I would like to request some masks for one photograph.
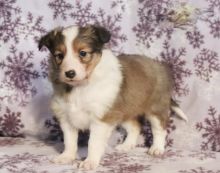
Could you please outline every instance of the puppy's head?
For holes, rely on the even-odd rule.
[[[72,86],[78,85],[82,83],[89,78],[101,58],[102,52],[103,47],[105,43],[109,42],[111,34],[104,28],[90,25],[91,26],[81,27],[73,26],[66,28],[62,29],[62,28],[55,29],[44,36],[40,39],[39,44],[39,50],[45,45],[49,50],[52,55],[53,68],[56,68],[57,79],[62,82]]]

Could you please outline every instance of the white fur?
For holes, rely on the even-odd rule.
[[[134,122],[130,121],[128,121],[122,124],[122,125],[125,129],[127,132],[127,136],[124,142],[123,143],[116,146],[116,149],[120,151],[128,151],[134,148],[135,148],[138,136],[139,136],[140,132],[140,127],[138,125],[134,125]]]
[[[58,156],[54,159],[53,160],[54,163],[59,163],[64,164],[73,162],[75,160],[77,152],[77,144],[78,134],[78,130],[70,126],[66,120],[64,119],[63,118],[60,122],[61,128],[63,132],[64,136],[64,143],[65,147],[63,152],[62,154]]]
[[[187,117],[184,113],[180,108],[175,106],[171,106],[171,109],[175,112],[176,112],[177,115],[181,118],[187,122],[188,122],[188,118]]]
[[[164,129],[162,128],[159,120],[154,116],[149,116],[148,118],[149,122],[150,120],[151,126],[153,137],[153,143],[151,147],[149,148],[148,153],[151,155],[160,155],[164,153],[166,140],[166,136],[167,134],[166,129]]]
[[[113,127],[105,124],[99,121],[112,106],[119,92],[122,81],[122,76],[121,67],[118,59],[114,56],[110,50],[103,50],[101,59],[95,68],[90,77],[87,83],[74,87],[67,97],[63,97],[59,95],[54,95],[51,102],[51,107],[53,111],[57,114],[55,115],[60,121],[61,126],[64,133],[64,139],[65,149],[63,154],[59,156],[55,160],[56,163],[70,162],[75,156],[76,144],[76,135],[72,136],[70,135],[74,129],[90,129],[89,152],[87,159],[81,163],[81,167],[88,169],[92,169],[97,167],[103,153],[104,153],[105,145]]]
[[[90,127],[90,137],[88,147],[88,155],[86,159],[80,164],[80,168],[83,168],[87,170],[95,169],[98,165],[103,154],[104,154],[107,143],[110,136],[114,127],[105,123],[98,121],[96,121],[92,123]]]
[[[76,56],[78,56],[78,52],[74,52],[73,49],[73,41],[76,37],[79,31],[78,32],[78,27],[74,26],[72,26],[65,29],[62,34],[63,34],[65,38],[66,54],[66,55],[62,63],[63,68],[61,68],[65,70],[61,72],[62,77],[61,78],[61,79],[65,79],[65,72],[69,71],[70,70],[75,70],[76,74],[76,75],[74,78],[74,80],[78,81],[83,80],[86,76],[86,70],[82,64]]]

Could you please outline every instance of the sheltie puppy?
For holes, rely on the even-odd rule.
[[[113,54],[111,50],[104,48],[104,44],[109,42],[111,35],[108,30],[99,26],[89,25],[84,27],[72,26],[65,28],[58,28],[53,30],[39,40],[39,50],[44,46],[48,48],[51,54],[50,63],[50,79],[53,85],[53,95],[51,101],[51,108],[59,122],[64,135],[64,144],[65,148],[62,154],[52,160],[56,163],[69,163],[76,159],[78,131],[90,129],[90,136],[88,144],[88,155],[86,159],[80,163],[79,167],[86,170],[95,169],[99,164],[101,158],[104,153],[108,140],[114,128],[120,124],[127,130],[127,136],[124,142],[116,147],[118,150],[127,151],[135,147],[138,136],[140,132],[140,125],[138,121],[140,115],[144,115],[147,120],[151,123],[153,138],[153,143],[147,152],[152,155],[160,155],[164,153],[165,148],[166,128],[168,123],[169,115],[171,109],[176,112],[179,116],[186,120],[188,119],[171,98],[172,84],[172,76],[167,66],[149,58],[141,55],[121,55],[117,57]]]

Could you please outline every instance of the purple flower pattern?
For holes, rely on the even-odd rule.
[[[131,158],[129,158],[127,154],[123,153],[120,153],[114,152],[110,154],[107,153],[102,162],[101,163],[102,166],[107,167],[108,167],[108,171],[118,173],[127,173],[140,172],[147,171],[147,172],[151,170],[150,167],[150,165],[145,165],[140,163],[134,162],[133,163],[129,163],[131,160]],[[98,171],[98,173],[105,173],[102,171]],[[136,159],[132,159],[133,161]],[[129,164],[127,164],[128,162]]]
[[[25,153],[21,154],[17,154],[12,156],[8,155],[4,155],[0,158],[1,160],[0,164],[0,168],[3,169],[7,170],[8,172],[17,173],[29,172],[34,173],[48,173],[47,171],[43,171],[41,172],[37,171],[35,166],[39,165],[46,161],[48,162],[48,160],[42,155],[36,155],[28,153]],[[17,166],[22,163],[22,162],[28,165],[28,167],[25,167],[25,165],[22,167]]]
[[[200,48],[200,46],[205,42],[203,41],[204,35],[202,35],[198,29],[193,30],[195,31],[189,32],[191,31],[186,32],[186,36],[189,41],[189,42],[193,47],[194,48]]]
[[[0,39],[2,39],[4,43],[6,43],[10,41],[10,40],[16,42],[14,43],[18,43],[21,38],[28,39],[26,38],[32,36],[35,40],[35,41],[39,40],[37,35],[45,33],[45,30],[41,25],[43,18],[42,16],[37,16],[35,20],[31,12],[28,12],[26,21],[23,21],[21,16],[22,12],[20,7],[16,6],[16,0],[1,0],[0,3],[0,20],[2,21],[0,25]]]
[[[89,3],[84,6],[83,7],[81,3],[79,2],[81,1],[76,1],[76,5],[75,6],[76,10],[69,15],[74,19],[76,25],[83,26],[87,25],[88,24],[94,23],[95,19],[96,19],[96,15],[92,12],[92,2]]]
[[[219,39],[220,37],[220,21],[219,17],[220,13],[220,5],[219,0],[207,0],[208,4],[206,9],[205,9],[201,15],[200,19],[205,22],[206,22],[209,27],[210,30],[210,34],[212,34],[214,38]]]
[[[172,161],[172,162],[176,161],[181,158],[184,157],[184,156],[181,150],[174,150],[168,149],[163,155],[157,156],[155,157],[151,156],[150,161],[153,162],[157,163],[161,163],[166,160]]]
[[[208,170],[207,169],[202,167],[199,167],[194,169],[188,170],[182,170],[178,172],[180,173],[220,173],[220,170],[216,171]]]
[[[59,17],[60,17],[64,20],[68,19],[67,18],[67,14],[68,16],[67,12],[72,9],[73,9],[73,6],[69,3],[68,3],[64,0],[50,0],[52,1],[48,3],[49,8],[50,8],[54,11],[53,16],[54,20],[55,19]]]
[[[112,1],[111,6],[112,9],[117,8],[121,9],[123,12],[125,11],[126,7],[125,6],[125,2],[122,0],[114,0],[116,1]]]
[[[127,40],[127,36],[126,35],[121,33],[121,26],[117,25],[121,22],[122,17],[121,14],[115,14],[114,16],[108,15],[107,16],[103,9],[99,9],[97,16],[98,16],[96,23],[106,28],[108,28],[111,33],[111,39],[108,45],[113,51],[120,52],[122,51],[120,45]]]
[[[181,48],[177,50],[173,48],[171,48],[169,43],[166,40],[163,45],[164,49],[165,50],[160,53],[160,57],[158,59],[167,64],[168,64],[171,70],[173,75],[174,83],[175,94],[179,96],[187,95],[189,93],[189,89],[186,83],[185,85],[184,79],[191,76],[192,74],[191,70],[186,67],[186,60],[185,62],[184,57],[186,54],[186,50],[185,48]]]
[[[213,151],[220,151],[220,114],[218,114],[216,109],[214,107],[210,106],[208,110],[208,117],[204,119],[204,122],[200,122],[196,123],[196,128],[197,130],[202,132],[202,137],[204,140],[201,145],[201,149],[203,150],[207,150],[210,149]]]
[[[211,30],[210,33],[214,36],[212,37],[219,38],[220,38],[220,19],[216,19],[212,22],[210,22],[210,26]]]
[[[147,0],[132,1],[128,2],[123,0],[112,0],[107,3],[88,0],[77,1],[63,0],[51,0],[45,3],[40,1],[36,2],[37,11],[34,7],[26,8],[17,0],[0,0],[0,68],[1,72],[0,77],[0,136],[27,136],[22,132],[26,127],[26,117],[30,116],[27,110],[31,109],[37,99],[43,95],[47,95],[45,87],[39,87],[36,83],[40,84],[48,78],[48,57],[38,52],[37,47],[37,42],[41,36],[54,27],[60,24],[60,21],[65,21],[66,25],[77,25],[84,26],[87,24],[98,24],[109,29],[112,35],[110,43],[107,46],[113,50],[115,54],[136,51],[133,53],[143,54],[136,49],[139,45],[143,45],[145,49],[154,52],[156,59],[168,64],[171,68],[174,80],[174,98],[188,103],[200,89],[197,85],[198,81],[191,81],[196,78],[200,79],[205,88],[210,86],[212,82],[218,81],[218,75],[220,70],[219,51],[216,46],[220,38],[220,0],[202,0],[201,2],[205,7],[198,6],[200,13],[195,23],[188,23],[182,24],[169,21],[169,16],[175,8],[175,3],[180,3],[179,1],[159,0],[155,1]],[[217,107],[209,107],[208,114],[196,107],[190,109],[187,115],[194,120],[196,124],[192,129],[198,131],[201,135],[201,150],[208,150],[219,151],[219,116],[217,112]],[[152,168],[149,163],[144,165],[135,162],[131,164],[123,163],[130,159],[125,156],[122,160],[118,159],[119,165],[112,161],[107,160],[114,156],[107,155],[102,165],[109,165],[109,170],[117,172],[150,172]],[[62,132],[57,122],[46,117],[44,121],[46,130],[49,139],[56,141],[62,141]],[[177,132],[181,130],[174,120],[175,116],[171,116],[168,128],[167,147],[174,147],[179,136],[171,135],[173,131]],[[141,135],[145,137],[144,146],[150,146],[153,140],[149,123],[146,121],[142,128]],[[200,160],[217,159],[217,156],[210,151],[206,151],[199,153],[195,153],[201,151],[199,151],[187,156]],[[193,169],[181,170],[187,173],[195,172],[196,173],[205,172],[215,173],[217,172],[202,167]],[[12,172],[34,172],[33,168],[26,168],[16,169],[8,167],[6,168]],[[168,150],[164,157],[178,159],[177,153]],[[212,97],[211,105],[214,105],[219,98],[218,91]],[[87,144],[88,132],[80,139],[81,143]],[[15,145],[16,142],[4,141],[0,145],[4,146],[9,145]],[[200,111],[194,116],[192,116],[192,109]],[[208,105],[210,101],[207,101],[200,106]],[[153,46],[157,45],[155,52]],[[199,105],[197,100],[195,105]],[[126,137],[122,134],[121,138]],[[34,109],[30,112],[36,112]],[[195,87],[196,91],[191,88]],[[118,170],[114,164],[118,166]]]
[[[189,157],[196,158],[200,160],[213,159],[213,160],[216,159],[216,152],[209,151],[205,151],[201,150],[202,151],[192,151],[189,155]]]
[[[154,1],[147,0],[145,1],[140,1],[140,6],[137,13],[139,20],[137,24],[133,27],[133,31],[135,32],[137,38],[137,42],[142,44],[146,46],[148,48],[150,48],[151,44],[153,43],[155,38],[153,37],[159,38],[161,37],[163,33],[166,33],[167,34],[167,38],[170,38],[170,35],[173,30],[172,29],[172,28],[161,30],[162,29],[156,27],[157,24],[163,19],[160,17],[164,16],[168,9],[168,7],[172,4],[168,1],[164,0]]]
[[[21,13],[21,9],[17,6],[16,5],[16,0],[1,0],[0,3],[0,22],[1,20],[0,29],[0,39],[3,39],[4,42],[6,42],[11,38],[13,38],[15,42],[18,42],[18,35],[15,30],[18,25],[19,25],[20,19],[21,18],[18,18],[12,19],[12,16],[15,15],[19,14]]]
[[[53,120],[49,119],[48,118],[45,122],[45,127],[49,129],[49,135],[48,139],[54,141],[54,140],[57,141],[63,141],[63,134],[58,122],[56,118],[51,119]]]
[[[32,37],[32,39],[34,39],[37,43],[39,39],[39,35],[45,34],[46,32],[46,30],[41,26],[43,19],[43,17],[42,16],[38,16],[35,20],[33,15],[30,11],[27,16],[27,23],[22,24],[22,27],[19,29],[22,31],[18,32],[23,35],[25,39],[30,38],[28,37]]]
[[[17,103],[18,101],[20,106],[24,106],[28,103],[27,98],[30,98],[34,96],[37,92],[36,88],[33,86],[32,81],[38,79],[40,76],[38,72],[39,71],[33,70],[34,65],[32,61],[33,57],[33,53],[32,51],[26,52],[17,52],[17,49],[13,46],[11,46],[10,51],[10,55],[7,56],[5,62],[4,60],[0,62],[0,68],[5,71],[4,72],[5,76],[2,82],[3,82],[2,87],[8,88],[10,90],[16,90],[15,97],[11,96],[7,96],[12,102],[11,97],[13,97]]]
[[[17,138],[19,137],[14,138],[8,137],[3,137],[5,138],[0,138],[0,147],[12,146],[19,145],[23,145],[23,142],[21,142],[25,139],[21,138]]]
[[[42,61],[41,59],[40,65],[41,69],[41,73],[43,78],[47,78],[48,77],[49,67],[49,60],[48,62],[49,57],[46,58],[45,57]]]
[[[0,134],[1,136],[5,136],[20,137],[24,135],[21,133],[21,129],[25,127],[24,126],[21,121],[21,112],[13,112],[8,108],[6,108],[6,112],[2,115],[4,116],[0,116]]]
[[[195,70],[196,75],[202,79],[208,82],[210,81],[212,77],[212,73],[215,72],[219,72],[220,70],[220,61],[219,61],[217,53],[214,51],[213,51],[206,49],[202,49],[200,53],[198,54],[194,60],[194,64],[196,69]]]
[[[155,157],[147,155],[144,148],[137,148],[130,152],[119,152],[111,149],[107,150],[102,160],[100,165],[95,172],[100,173],[110,172],[119,173],[129,173],[136,172],[140,173],[149,172],[157,172],[162,169],[171,170],[174,172],[191,173],[219,173],[219,169],[215,166],[218,158],[219,154],[215,152],[210,153],[210,151],[199,153],[198,151],[188,151],[184,150],[168,149],[163,155]],[[0,158],[0,170],[3,172],[16,172],[47,173],[52,172],[57,173],[61,173],[82,172],[74,166],[78,164],[78,160],[72,164],[60,165],[52,163],[50,161],[52,155],[58,155],[57,151],[51,152],[51,148],[58,147],[57,142],[49,143],[44,143],[43,141],[39,141],[35,139],[8,138],[2,139],[0,137],[0,145],[5,148],[1,151]],[[188,162],[193,162],[186,168],[185,163],[190,163]],[[12,154],[12,147],[17,152]],[[24,150],[22,149],[22,145],[26,149]],[[210,166],[206,167],[207,162]],[[79,152],[80,158],[82,153]],[[214,161],[210,163],[210,159]],[[43,154],[39,154],[42,152],[43,150]]]

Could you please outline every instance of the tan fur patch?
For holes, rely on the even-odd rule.
[[[91,28],[87,28],[80,31],[78,36],[77,37],[73,42],[73,48],[74,52],[78,53],[78,57],[80,61],[84,66],[87,72],[87,78],[89,77],[96,66],[100,60],[101,58],[101,52],[95,52],[91,46],[91,42],[92,44],[91,38],[92,38],[96,37],[92,34],[94,34],[94,32],[92,32]],[[79,52],[81,51],[85,51],[87,53],[86,57],[80,58]]]
[[[61,43],[57,45],[55,49],[54,54],[55,61],[58,65],[62,64],[63,59],[60,58],[59,55],[62,55],[63,57],[64,58],[66,54],[66,48],[64,44],[62,43]]]
[[[122,72],[124,77],[123,82],[120,93],[111,110],[104,116],[103,121],[109,123],[120,123],[127,120],[131,119],[137,119],[139,115],[145,114],[145,117],[152,116],[156,116],[161,122],[162,127],[166,127],[168,119],[168,113],[170,108],[171,92],[171,79],[168,74],[165,66],[158,63],[146,57],[136,56],[128,56],[122,55],[118,57],[120,62],[122,66]]]

